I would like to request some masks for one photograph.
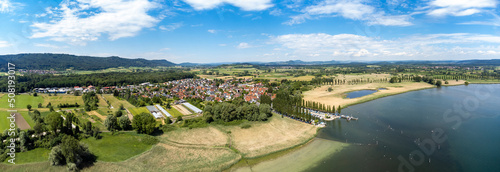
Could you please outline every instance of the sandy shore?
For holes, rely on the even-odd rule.
[[[303,93],[305,101],[313,101],[322,103],[328,105],[333,105],[336,107],[340,106],[344,107],[346,106],[360,103],[391,95],[393,95],[411,91],[437,87],[424,82],[404,82],[402,83],[372,83],[353,85],[334,85],[336,86],[327,85],[316,88],[310,91],[305,92]],[[349,99],[350,98],[345,98],[346,93],[354,91],[363,90],[376,90],[380,88],[384,88],[387,90],[379,90],[372,94],[361,97]],[[461,80],[457,81],[453,80],[450,80],[448,85],[443,83],[444,86],[459,85],[464,84],[465,81]],[[328,92],[328,88],[332,87],[334,91]]]
[[[291,172],[296,171],[303,171],[315,166],[319,163],[321,163],[321,160],[335,153],[340,151],[350,144],[334,141],[316,138],[314,140],[300,148],[284,155],[278,157],[274,159],[268,160],[252,165],[245,166],[230,170],[230,171],[243,172],[247,172],[253,171],[257,172],[262,171],[287,171]]]

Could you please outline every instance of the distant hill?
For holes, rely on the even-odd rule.
[[[147,67],[168,66],[172,66],[176,64],[166,60],[148,60],[139,58],[137,59],[130,59],[113,56],[111,57],[100,57],[84,56],[80,56],[64,54],[36,53],[38,54],[27,54],[5,55],[0,55],[0,64],[4,64],[8,62],[15,64],[17,69],[47,70],[53,69],[56,70],[63,70],[71,68],[75,70],[98,70],[110,68],[123,67]],[[1,71],[5,71],[6,67],[2,65],[0,68]]]

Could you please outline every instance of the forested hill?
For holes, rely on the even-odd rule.
[[[122,58],[114,56],[110,57],[102,57],[80,56],[65,54],[50,54],[41,53],[37,54],[28,54],[6,55],[0,55],[0,64],[6,64],[7,62],[14,63],[17,69],[40,70],[64,70],[68,69],[79,70],[98,70],[110,68],[121,67],[148,67],[167,66],[171,66],[175,65],[175,64],[166,60],[156,60],[136,59],[132,59]],[[0,71],[6,71],[6,65],[0,66]]]

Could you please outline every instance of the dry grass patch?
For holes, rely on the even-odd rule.
[[[161,140],[165,140],[174,142],[182,144],[192,145],[213,146],[224,146],[228,142],[228,138],[226,134],[220,131],[213,127],[207,127],[203,128],[199,128],[191,129],[184,128],[169,132],[160,137]]]
[[[220,171],[237,162],[242,157],[227,148],[195,148],[177,147],[161,143],[152,148],[152,150],[123,162],[112,163],[98,162],[93,166],[82,171]]]
[[[102,95],[97,94],[99,95],[97,96],[99,100],[98,105],[100,107],[108,107],[109,106],[106,101],[107,100],[103,99]]]
[[[35,163],[21,164],[15,165],[0,163],[0,171],[5,172],[29,172],[33,171],[40,172],[67,172],[67,170],[66,166],[52,166],[47,162],[41,162],[39,163]]]
[[[275,115],[268,122],[264,123],[260,122],[252,123],[252,127],[247,129],[243,129],[239,126],[232,126],[222,127],[226,130],[231,131],[231,139],[233,146],[247,157],[257,157],[292,147],[303,143],[315,136],[317,129],[315,126],[295,121],[288,118],[281,118],[281,116]]]
[[[101,118],[103,122],[104,120],[105,122],[106,118],[107,117],[103,116],[96,111],[91,111],[86,113],[91,116],[94,115],[100,118],[100,120]]]
[[[391,75],[389,74],[377,74],[371,73],[373,74],[364,74],[360,75],[352,74],[342,75],[344,74],[339,74],[334,78],[337,79],[353,80],[356,79],[371,79],[369,80],[376,79],[386,79],[391,77]]]
[[[173,106],[172,107],[177,110],[184,115],[189,115],[192,113],[183,106],[181,105],[175,105]]]
[[[448,84],[445,84],[445,81],[442,81],[442,85],[444,86],[448,86],[459,85],[465,84],[466,81],[462,80],[457,80],[459,81],[453,80],[447,80],[448,82]]]
[[[83,98],[81,96],[77,96],[65,94],[57,94],[57,96],[48,96],[48,94],[42,94],[40,95],[44,98],[44,102],[45,102],[44,106],[49,102],[55,107],[60,104],[66,104],[64,103],[72,104],[77,103],[81,106],[85,105],[84,104]],[[35,107],[38,105],[33,105],[31,106]]]
[[[328,105],[335,105],[336,107],[339,105],[344,106],[357,103],[375,99],[379,97],[384,97],[384,96],[397,94],[409,91],[422,89],[436,87],[424,82],[404,82],[402,83],[372,83],[353,85],[334,85],[336,86],[328,85],[322,86],[312,90],[303,93],[305,101],[313,101],[322,103]],[[380,90],[372,94],[361,97],[349,99],[350,98],[344,98],[345,93],[353,91],[369,89],[377,89],[380,88],[385,88],[388,90]],[[327,91],[329,87],[333,88],[332,92]]]
[[[111,105],[112,105],[114,109],[118,109],[122,103],[123,107],[124,105],[124,108],[128,109],[129,108],[135,108],[135,106],[131,105],[128,101],[124,100],[120,100],[113,96],[114,95],[108,94],[103,94],[104,98],[109,101]]]

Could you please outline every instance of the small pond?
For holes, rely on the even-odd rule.
[[[346,95],[347,93],[346,98],[356,98],[364,96],[377,92],[377,90],[358,90],[360,91],[355,91],[346,93]]]

